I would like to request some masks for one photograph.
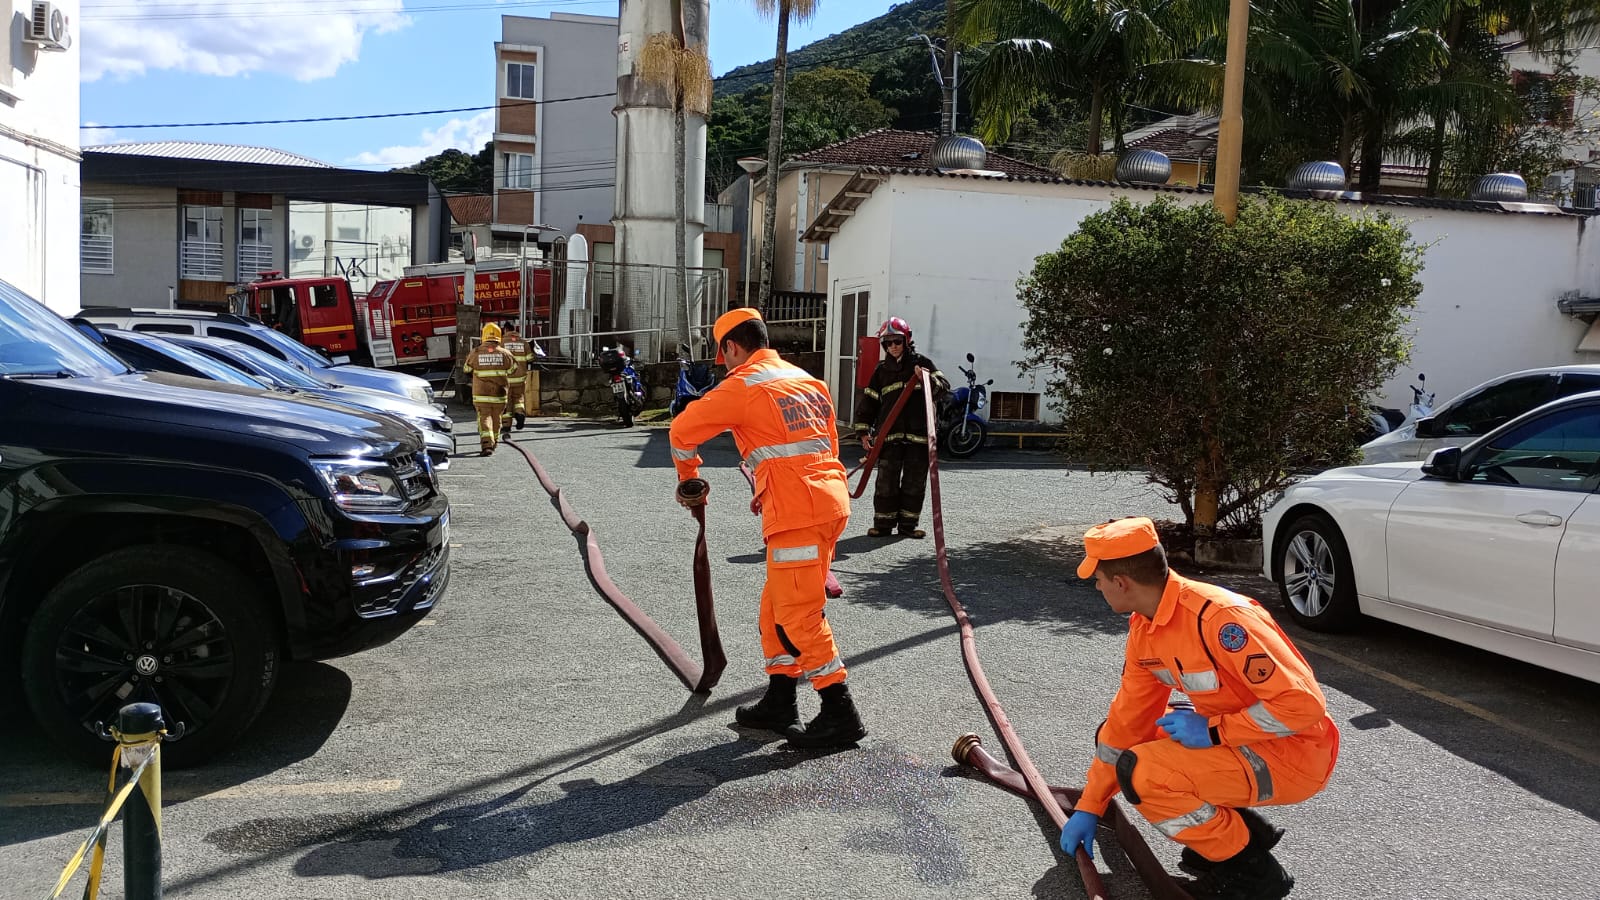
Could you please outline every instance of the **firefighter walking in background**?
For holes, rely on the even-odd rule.
[[[718,317],[713,327],[718,362],[728,365],[725,379],[673,419],[670,431],[671,452],[680,482],[677,500],[687,508],[705,503],[705,494],[684,492],[683,483],[700,480],[698,447],[725,431],[731,431],[741,456],[753,472],[756,493],[750,507],[761,512],[767,559],[766,580],[760,603],[759,626],[769,686],[760,702],[736,709],[736,720],[743,726],[785,733],[791,744],[802,748],[852,746],[867,734],[846,684],[847,674],[824,613],[825,585],[837,540],[846,526],[850,509],[846,472],[839,460],[834,408],[825,384],[768,349],[767,327],[757,310],[741,307]],[[802,675],[820,695],[821,710],[810,723],[800,726],[796,693]]]
[[[951,388],[948,380],[932,361],[916,352],[910,327],[903,318],[891,317],[878,331],[879,344],[886,352],[857,401],[854,428],[863,448],[870,450],[874,440],[884,443],[876,467],[874,495],[874,523],[867,533],[871,537],[887,537],[898,528],[900,535],[920,539],[927,534],[919,526],[928,476],[927,422],[925,405],[920,396],[911,396],[894,423],[884,422],[905,389],[920,391],[921,383],[914,373],[917,366],[929,371],[936,401]]]
[[[463,371],[471,377],[472,399],[476,414],[482,456],[490,456],[496,448],[506,405],[508,386],[516,366],[510,354],[501,345],[501,329],[494,323],[483,325],[481,344],[467,356]]]
[[[514,361],[514,368],[509,380],[506,410],[501,423],[501,432],[510,432],[513,418],[518,431],[524,427],[526,414],[525,399],[529,378],[529,369],[533,354],[530,346],[514,327],[506,329],[502,346]]]
[[[1152,521],[1139,516],[1091,527],[1084,540],[1086,558],[1077,570],[1080,578],[1092,578],[1111,610],[1128,615],[1129,629],[1120,687],[1096,738],[1097,749],[1080,802],[1062,830],[1060,846],[1070,856],[1081,845],[1093,856],[1093,837],[1111,798],[1119,791],[1157,829],[1184,846],[1180,867],[1200,877],[1183,887],[1197,900],[1280,900],[1295,883],[1270,852],[1283,834],[1252,807],[1300,803],[1320,792],[1329,781],[1338,754],[1339,734],[1311,668],[1261,604],[1217,586],[1190,580],[1171,572]],[[1184,692],[1190,703],[1171,702],[1174,689]]]

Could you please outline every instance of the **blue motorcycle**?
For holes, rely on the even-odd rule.
[[[644,390],[642,382],[626,350],[620,347],[603,347],[598,356],[600,367],[610,378],[610,386],[616,402],[617,412],[624,428],[630,428],[634,423],[634,416],[644,409]]]
[[[680,344],[678,350],[679,372],[673,399],[668,410],[674,417],[682,412],[690,402],[702,396],[715,386],[716,378],[711,366],[705,363],[691,363],[689,356],[689,347],[685,344]]]
[[[993,378],[982,384],[978,384],[975,372],[971,369],[958,366],[959,371],[967,378],[967,385],[953,390],[940,402],[938,410],[939,449],[956,458],[968,458],[977,453],[984,445],[988,432],[988,423],[979,413],[987,406],[987,386],[993,385]],[[975,363],[975,357],[970,352],[965,357],[969,366]]]

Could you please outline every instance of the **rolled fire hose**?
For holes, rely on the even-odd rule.
[[[727,664],[715,617],[708,552],[705,535],[704,505],[692,508],[699,527],[694,554],[694,580],[698,623],[703,665],[694,661],[674,639],[618,588],[607,573],[602,554],[591,527],[572,510],[561,491],[532,453],[514,441],[507,441],[528,463],[567,527],[578,541],[586,572],[598,593],[645,639],[680,680],[694,693],[708,693],[717,683]]]

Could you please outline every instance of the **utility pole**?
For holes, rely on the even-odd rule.
[[[1246,51],[1249,22],[1249,0],[1230,0],[1225,63],[1223,103],[1219,129],[1214,191],[1214,205],[1222,214],[1226,223],[1232,225],[1236,220],[1239,194],[1243,123],[1242,108],[1244,88]]]

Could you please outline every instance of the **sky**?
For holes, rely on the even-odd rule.
[[[493,43],[499,39],[501,15],[546,17],[552,12],[616,16],[618,0],[82,0],[78,27],[82,57],[81,125],[114,127],[82,129],[83,146],[134,141],[192,140],[274,147],[340,166],[377,170],[408,164],[451,147],[476,152],[492,136],[493,110],[359,121],[256,126],[131,128],[135,125],[343,116],[483,106],[495,103]],[[711,55],[714,74],[773,56],[776,25],[756,14],[750,0],[712,0]],[[881,15],[897,0],[822,0],[814,20],[791,28],[791,50]]]

